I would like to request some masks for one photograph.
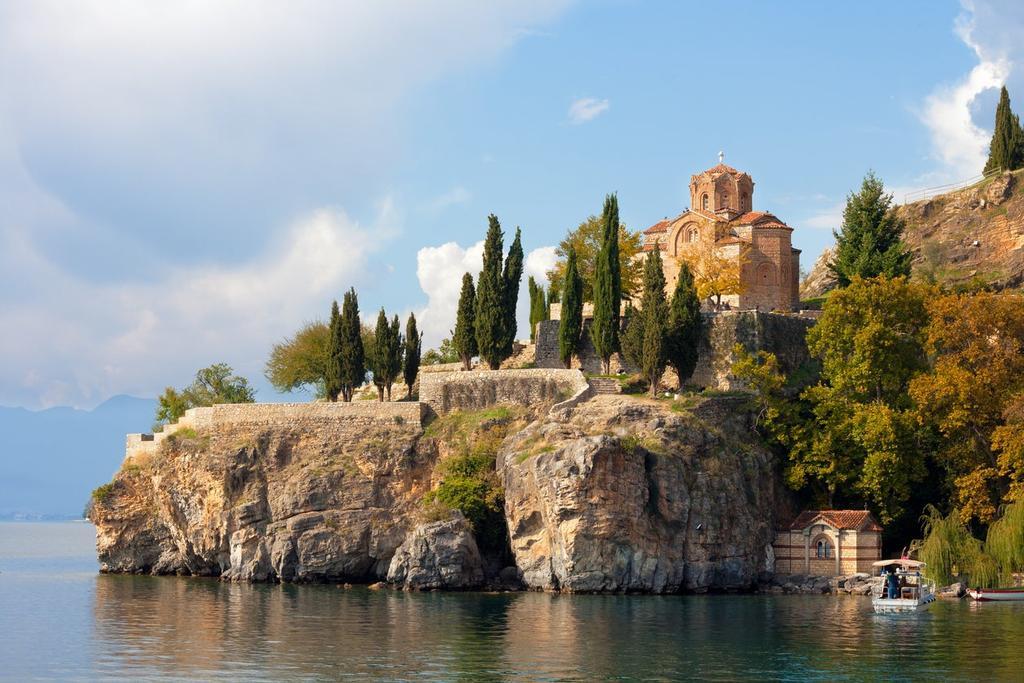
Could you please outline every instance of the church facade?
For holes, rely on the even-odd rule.
[[[674,218],[662,220],[644,231],[644,250],[661,249],[668,291],[672,291],[678,276],[680,259],[699,249],[710,250],[719,257],[740,264],[740,293],[723,296],[721,301],[733,308],[766,311],[792,311],[799,306],[799,250],[792,247],[791,236],[793,229],[771,213],[752,210],[754,183],[750,175],[722,163],[720,154],[720,164],[692,176],[690,184],[690,207]]]

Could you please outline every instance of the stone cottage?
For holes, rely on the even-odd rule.
[[[881,540],[882,528],[868,510],[808,510],[800,513],[787,527],[779,532],[773,545],[775,556],[775,573],[780,574],[806,574],[820,576],[832,576],[847,575],[859,572],[872,573],[872,563],[881,559]]]
[[[754,184],[750,175],[724,164],[720,153],[720,164],[692,176],[690,184],[690,208],[673,218],[661,221],[644,230],[644,251],[661,248],[668,292],[673,291],[679,270],[679,259],[697,248],[711,249],[720,257],[741,262],[741,293],[722,297],[732,308],[789,311],[799,308],[799,250],[792,247],[791,234],[793,229],[771,213],[751,210]]]

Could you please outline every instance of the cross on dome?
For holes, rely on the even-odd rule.
[[[720,151],[718,154],[719,163],[724,163],[724,151]]]

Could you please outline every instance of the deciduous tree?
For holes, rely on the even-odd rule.
[[[325,379],[327,374],[329,335],[330,331],[327,324],[319,320],[307,323],[293,335],[273,345],[270,355],[265,367],[265,377],[278,392],[290,392],[299,390],[312,389],[317,397],[326,397]]]
[[[557,302],[565,276],[568,252],[571,248],[577,254],[577,268],[583,283],[583,300],[592,302],[594,295],[594,275],[601,246],[604,223],[602,217],[590,216],[565,236],[556,249],[557,259],[554,268],[547,272],[550,302]],[[620,222],[618,236],[618,250],[621,281],[622,297],[627,300],[633,297],[638,297],[642,286],[643,259],[635,258],[642,251],[642,234],[629,231],[625,225]]]
[[[679,257],[680,266],[686,265],[692,273],[698,298],[707,301],[715,308],[721,308],[723,296],[741,294],[744,290],[744,284],[741,276],[743,267],[747,259],[746,252],[741,250],[739,258],[723,255],[711,241],[700,240],[688,247]]]
[[[229,364],[218,363],[199,370],[191,384],[180,391],[168,386],[158,400],[158,407],[156,415],[157,426],[176,421],[189,408],[229,403],[252,403],[255,399],[255,391],[249,384],[246,378],[236,375]]]

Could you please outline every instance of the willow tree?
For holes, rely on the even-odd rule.
[[[612,355],[620,349],[619,336],[619,329],[621,302],[621,275],[619,257],[619,214],[616,194],[606,196],[602,217],[602,229],[601,248],[598,254],[594,277],[594,286],[593,317],[590,328],[590,336],[596,352],[602,363],[605,374],[610,373],[610,360]]]

